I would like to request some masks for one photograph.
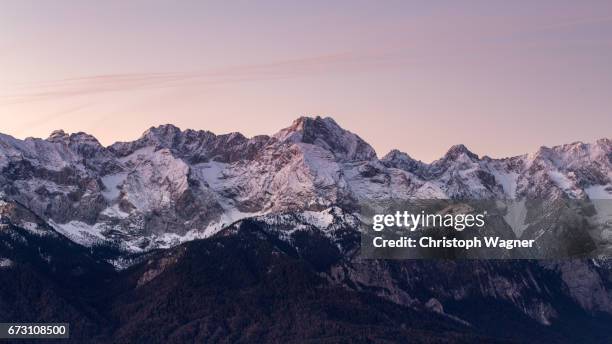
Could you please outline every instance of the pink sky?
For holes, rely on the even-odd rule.
[[[461,142],[480,155],[502,157],[534,151],[540,146],[611,137],[612,73],[612,3],[608,1],[504,1],[434,2],[414,1],[355,1],[347,2],[247,1],[229,2],[185,1],[51,1],[0,1],[0,132],[23,138],[28,136],[45,137],[57,127],[69,132],[86,131],[98,137],[103,144],[134,139],[150,126],[170,122],[182,128],[205,129],[218,133],[239,131],[248,136],[274,133],[300,115],[329,116],[373,145],[380,157],[395,147],[427,162],[439,157],[452,145]]]

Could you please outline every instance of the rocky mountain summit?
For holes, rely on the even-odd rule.
[[[379,159],[372,147],[355,134],[341,128],[332,118],[302,117],[274,135],[248,138],[238,133],[219,135],[206,131],[182,130],[169,124],[148,129],[138,140],[102,146],[91,134],[55,131],[46,139],[29,138],[21,140],[0,133],[0,278],[8,291],[0,297],[0,320],[54,321],[70,318],[81,334],[76,340],[128,342],[151,335],[150,342],[181,342],[184,337],[210,340],[275,342],[292,338],[288,333],[317,341],[341,333],[357,341],[391,341],[410,335],[417,342],[438,336],[439,341],[609,342],[609,325],[612,320],[612,265],[608,259],[461,261],[368,260],[359,258],[362,207],[419,199],[490,200],[516,203],[516,216],[504,217],[519,238],[559,234],[531,230],[530,224],[556,215],[525,206],[527,200],[581,200],[595,203],[590,217],[602,223],[612,220],[601,206],[612,197],[612,140],[540,148],[536,153],[501,159],[477,156],[462,145],[452,146],[443,157],[427,165],[396,149]],[[612,233],[604,226],[595,236],[585,231],[571,240],[596,240],[603,245],[612,244]],[[238,297],[249,311],[243,314],[228,306]],[[295,325],[305,321],[318,323],[321,330]],[[362,310],[363,315],[353,314],[350,308]],[[296,302],[288,305],[284,293]],[[206,311],[197,305],[206,299]],[[182,321],[191,325],[174,327]]]
[[[247,138],[238,133],[216,135],[207,131],[183,130],[171,125],[152,127],[134,142],[119,142],[104,148],[93,136],[83,133],[68,134],[58,129],[46,139],[31,138],[19,140],[6,135],[0,135],[0,190],[6,196],[19,202],[46,220],[61,233],[83,245],[112,244],[133,252],[172,246],[191,239],[207,237],[237,220],[251,216],[296,211],[318,211],[337,206],[349,212],[357,212],[364,203],[409,199],[510,199],[541,198],[612,199],[612,141],[604,138],[592,144],[576,143],[550,148],[543,147],[535,153],[504,159],[480,158],[462,145],[454,146],[440,159],[428,164],[413,159],[405,153],[394,150],[379,160],[372,147],[356,135],[341,128],[333,119],[301,117],[274,135]]]

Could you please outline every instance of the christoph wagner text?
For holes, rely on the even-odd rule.
[[[407,237],[402,237],[398,239],[385,239],[382,237],[375,237],[372,242],[375,248],[414,248],[418,247],[423,248],[459,248],[467,250],[474,248],[480,248],[484,247],[491,248],[504,248],[510,250],[516,248],[532,248],[535,240],[515,240],[501,239],[498,237],[485,237],[481,238],[475,237],[471,239],[461,239],[455,238],[449,239],[445,237],[439,239],[435,239],[431,237],[422,237],[418,239]]]

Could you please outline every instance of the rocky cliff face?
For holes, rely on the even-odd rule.
[[[133,257],[129,268],[117,270],[105,261],[103,252],[77,245],[58,233],[35,214],[15,202],[3,202],[0,206],[0,279],[2,283],[0,298],[0,321],[70,321],[71,341],[77,343],[131,342],[144,340],[155,343],[256,341],[270,343],[298,338],[314,341],[393,342],[475,342],[606,342],[610,339],[609,324],[612,319],[612,279],[610,262],[603,260],[529,261],[412,261],[368,260],[359,258],[359,234],[354,229],[360,220],[336,206],[327,210],[264,215],[241,220],[203,240],[194,240],[166,250],[157,250]]]
[[[247,138],[238,133],[218,135],[205,131],[181,130],[171,125],[150,128],[139,139],[104,147],[90,134],[55,132],[48,138],[19,140],[0,134],[0,190],[3,200],[0,206],[0,272],[8,274],[26,264],[31,254],[39,255],[36,265],[43,270],[48,269],[46,261],[62,261],[56,250],[38,254],[32,244],[71,247],[70,252],[86,256],[89,266],[67,267],[67,271],[102,271],[107,281],[129,287],[121,292],[136,295],[148,285],[165,285],[173,278],[192,280],[186,270],[172,267],[191,266],[195,255],[179,254],[216,240],[239,240],[243,235],[254,236],[300,266],[308,266],[308,274],[323,279],[326,286],[346,290],[411,309],[444,318],[465,333],[498,337],[516,325],[559,341],[599,338],[612,313],[612,274],[608,260],[526,261],[371,261],[359,259],[359,211],[363,205],[415,199],[484,199],[520,201],[570,199],[612,199],[612,141],[606,138],[590,144],[576,143],[550,148],[543,147],[535,153],[503,159],[480,158],[462,145],[453,146],[442,158],[428,165],[396,150],[379,159],[372,148],[358,136],[343,129],[332,118],[300,118],[274,135]],[[519,218],[517,236],[546,235],[530,232],[527,222],[539,220],[538,215]],[[278,260],[267,260],[257,267],[271,271],[281,265]],[[486,316],[495,308],[507,317],[498,323]],[[577,321],[584,331],[572,334],[561,329]],[[601,241],[612,243],[612,234],[602,230]],[[108,272],[108,262],[125,271]],[[219,268],[202,263],[211,274]],[[475,334],[466,328],[483,328],[483,333]],[[195,239],[205,239],[206,243],[189,245]],[[136,308],[122,309],[121,318]],[[122,335],[134,335],[128,327]],[[55,300],[60,308],[66,299]],[[456,335],[454,326],[447,335]],[[202,253],[208,261],[218,261]]]
[[[150,128],[137,140],[104,147],[93,137],[84,133],[68,134],[57,130],[46,140],[29,138],[23,141],[4,135],[0,136],[0,188],[5,195],[17,200],[50,222],[61,232],[82,244],[113,243],[133,252],[171,246],[190,239],[208,236],[234,221],[250,216],[300,210],[321,210],[335,205],[352,212],[358,210],[361,204],[388,200],[449,198],[458,199],[497,199],[612,198],[612,142],[606,138],[591,144],[576,143],[550,148],[544,147],[532,154],[504,159],[480,158],[462,145],[452,146],[444,157],[430,164],[415,161],[406,154],[395,150],[379,160],[372,148],[358,136],[343,129],[333,119],[302,117],[273,136],[259,136],[249,139],[238,133],[218,135],[205,131],[181,130],[171,125]]]

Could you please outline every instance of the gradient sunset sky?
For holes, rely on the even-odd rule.
[[[155,1],[5,1],[0,2],[0,132],[18,137],[47,137],[52,130],[61,128],[69,132],[85,131],[96,136],[103,144],[136,138],[151,125],[172,123],[182,128],[204,129],[219,133],[239,131],[248,136],[273,133],[302,115],[329,116],[373,145],[381,157],[394,147],[426,162],[438,158],[453,144],[462,143],[479,155],[502,157],[535,151],[540,146],[612,137],[612,1]]]

